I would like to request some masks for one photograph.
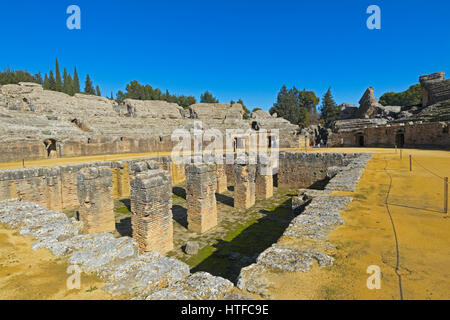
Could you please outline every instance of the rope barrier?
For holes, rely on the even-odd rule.
[[[421,164],[416,160],[413,158],[412,157],[412,161],[417,164],[422,168],[431,174],[435,176],[440,179],[445,180],[445,177],[443,177],[435,173]]]
[[[404,300],[403,295],[402,280],[401,275],[399,271],[400,260],[399,243],[396,229],[394,221],[389,207],[389,203],[388,202],[392,186],[393,179],[392,178],[391,174],[387,171],[388,166],[388,162],[386,158],[385,157],[385,162],[386,164],[384,170],[387,175],[388,175],[389,179],[389,186],[387,191],[385,200],[384,204],[391,222],[392,227],[395,241],[396,253],[396,261],[395,272],[398,278],[399,286],[400,300]]]

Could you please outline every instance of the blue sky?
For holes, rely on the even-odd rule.
[[[419,75],[441,71],[450,74],[450,1],[397,0],[383,1],[374,0],[306,1],[193,0],[135,1],[131,0],[89,1],[80,0],[36,1],[5,1],[0,2],[0,68],[26,69],[33,72],[45,72],[54,67],[54,61],[57,56],[61,66],[72,70],[76,65],[82,79],[89,73],[95,84],[100,85],[103,95],[123,88],[132,79],[175,93],[197,96],[208,89],[223,102],[242,98],[249,108],[262,107],[267,110],[276,99],[277,92],[283,84],[313,90],[321,97],[330,86],[337,102],[357,103],[367,87],[374,86],[377,97],[387,91],[403,90],[418,82]],[[81,9],[81,30],[67,30],[66,25],[66,7],[76,3]],[[367,6],[377,4],[381,9],[381,30],[370,30],[366,28]]]

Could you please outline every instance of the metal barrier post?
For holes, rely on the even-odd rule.
[[[448,214],[448,177],[445,177],[444,180],[444,213]]]

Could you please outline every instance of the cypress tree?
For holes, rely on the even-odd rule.
[[[73,82],[72,78],[70,74],[68,74],[65,79],[64,82],[63,92],[69,95],[74,95]]]
[[[63,75],[63,85],[62,92],[66,93],[67,94],[69,93],[67,92],[66,92],[66,88],[67,76],[67,72],[66,68],[64,68]]]
[[[113,100],[114,100],[113,93],[114,92],[111,92],[111,96],[110,99]]]
[[[63,88],[63,84],[61,78],[61,77],[58,61],[56,58],[55,69],[55,90],[61,92],[62,92]]]
[[[85,86],[84,93],[92,95],[95,95],[96,93],[90,78],[89,75],[90,74],[87,74],[85,82]]]
[[[43,86],[43,89],[48,90],[50,89],[49,83],[49,79],[47,75],[48,74],[45,74]]]
[[[101,94],[99,86],[97,84],[96,88],[96,92],[97,96],[101,96]]]
[[[55,91],[56,89],[56,82],[54,77],[53,72],[54,71],[50,70],[48,80],[48,89],[51,90]]]
[[[80,87],[79,78],[78,76],[76,66],[74,70],[73,85],[73,92],[76,93],[80,93]]]

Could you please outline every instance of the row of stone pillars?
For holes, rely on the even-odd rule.
[[[133,215],[131,220],[133,237],[137,242],[141,252],[153,250],[165,253],[173,249],[172,194],[172,184],[170,175],[165,171],[158,168],[157,164],[151,161],[134,163],[130,167],[130,188],[131,194],[130,209]],[[186,190],[188,229],[199,233],[203,233],[217,226],[218,222],[216,198],[215,194],[225,192],[228,187],[226,169],[227,164],[188,164],[186,168]],[[81,170],[77,176],[78,196],[80,204],[79,213],[80,219],[84,224],[84,233],[105,232],[111,232],[115,230],[114,202],[112,195],[112,170],[108,167],[89,167]],[[239,164],[233,164],[234,182],[234,208],[247,209],[255,204],[255,199],[266,199],[273,196],[273,183],[272,168],[270,164],[261,163],[257,165]]]

